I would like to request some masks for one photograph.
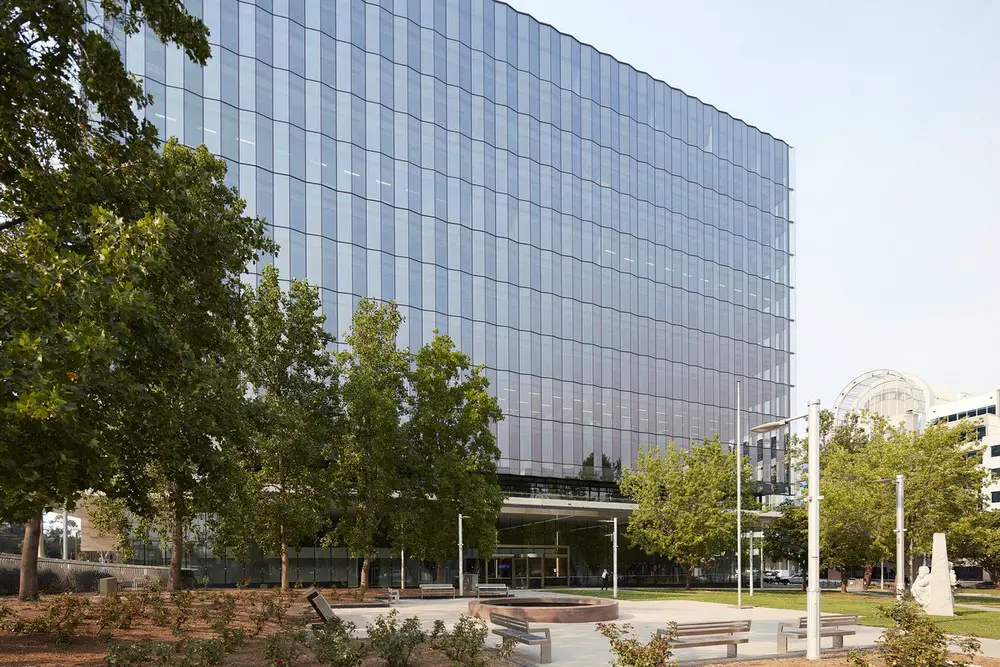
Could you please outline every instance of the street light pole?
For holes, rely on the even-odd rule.
[[[618,596],[618,518],[614,516],[613,521],[613,596],[616,600]]]
[[[819,469],[820,459],[820,400],[814,399],[808,403],[808,490],[809,494],[808,517],[808,575],[807,598],[807,660],[820,660],[820,587],[819,582],[820,560],[820,473]]]
[[[905,590],[904,570],[905,566],[905,527],[904,504],[904,475],[897,475],[895,479],[896,487],[896,527],[895,531],[896,535],[896,597],[901,600],[903,597]]]
[[[736,489],[737,496],[736,503],[737,538],[737,608],[742,608],[742,506],[741,500],[742,492],[741,470],[742,448],[741,421],[741,381],[737,380],[736,385]]]
[[[463,524],[462,526],[463,515],[459,512],[458,519],[458,546],[459,596],[461,598],[464,594],[463,569]]]

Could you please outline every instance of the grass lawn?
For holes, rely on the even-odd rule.
[[[885,627],[890,622],[879,614],[877,607],[890,601],[878,597],[833,591],[822,591],[821,606],[823,612],[859,615],[861,625]],[[937,621],[942,629],[949,634],[966,635],[1000,640],[1000,606],[997,612],[991,612],[957,608],[955,617],[939,617]],[[633,589],[619,589],[619,599],[631,601],[670,600],[688,600],[736,605],[736,592],[731,590]],[[763,607],[806,611],[806,595],[800,591],[774,592],[775,591],[757,592],[752,598],[744,591],[743,604]],[[608,598],[613,597],[609,591],[564,590],[563,593]]]

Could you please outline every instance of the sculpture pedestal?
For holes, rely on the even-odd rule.
[[[947,553],[946,537],[945,533],[935,533],[933,537],[933,547],[929,589],[927,602],[924,606],[925,612],[930,615],[943,616],[954,616],[954,603],[951,576],[951,568]]]

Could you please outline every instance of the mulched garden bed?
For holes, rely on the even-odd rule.
[[[113,642],[131,643],[146,639],[158,642],[175,642],[180,637],[172,631],[170,624],[155,624],[148,613],[133,618],[130,629],[109,629],[110,636],[99,640],[96,608],[99,598],[91,594],[74,594],[73,597],[90,600],[88,618],[82,623],[68,645],[58,646],[53,633],[15,634],[0,630],[0,666],[9,667],[104,667],[106,654]],[[250,612],[260,608],[262,598],[276,596],[275,590],[196,590],[183,637],[211,639],[217,635],[210,629],[211,615],[211,600],[216,596],[227,594],[236,596],[238,607],[231,626],[251,631],[255,625]],[[263,666],[273,664],[263,656],[266,638],[281,631],[276,622],[267,622],[257,636],[247,638],[243,646],[227,656],[223,664],[229,666]],[[376,596],[385,596],[385,589],[373,589],[360,596],[356,590],[322,589],[324,596],[333,604],[380,603]],[[0,597],[0,608],[5,606],[23,618],[35,618],[44,615],[49,603],[60,596],[46,595],[38,602],[25,603],[9,597]],[[441,651],[427,644],[415,648],[411,661],[413,667],[449,667],[454,663]],[[315,614],[304,598],[303,590],[293,590],[287,595],[290,602],[286,618],[301,618],[303,623],[316,621]],[[510,667],[510,663],[487,651],[484,656],[487,667]],[[294,667],[322,667],[322,663],[314,661],[311,657],[295,660]],[[380,667],[386,663],[380,657],[368,656],[362,667]],[[422,619],[424,629],[429,632],[433,623],[428,619]],[[172,605],[167,594],[162,593],[166,608],[170,610]]]

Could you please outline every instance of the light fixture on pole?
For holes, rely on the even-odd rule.
[[[612,586],[613,596],[616,600],[618,596],[618,518],[616,516],[610,521],[605,520],[606,523],[613,523],[613,533],[607,536],[612,537],[613,559],[612,580]]]
[[[736,461],[736,506],[737,540],[737,608],[742,609],[742,478],[741,466],[742,456],[741,411],[741,381],[737,380],[736,385],[736,445],[735,449]]]
[[[819,548],[820,526],[819,464],[820,444],[820,401],[816,399],[808,402],[808,414],[759,425],[750,430],[755,433],[762,433],[778,429],[796,420],[808,418],[808,454],[807,458],[808,472],[808,552],[807,595],[807,660],[820,660],[820,592],[819,579],[820,559]]]
[[[893,479],[884,479],[874,480],[878,483],[894,483],[896,493],[896,526],[895,530],[896,540],[896,575],[895,586],[897,599],[902,599],[905,592],[905,581],[904,577],[905,563],[905,531],[904,492],[904,475],[898,475]]]
[[[462,522],[465,517],[459,512],[458,519],[458,569],[459,573],[458,577],[459,581],[459,597],[464,596],[463,567],[463,524]]]

